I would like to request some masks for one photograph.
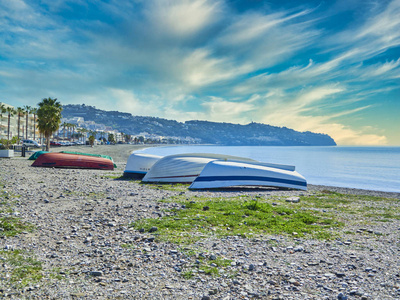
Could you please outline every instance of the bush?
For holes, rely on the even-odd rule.
[[[10,140],[6,139],[0,139],[0,150],[6,150],[10,149],[10,146],[17,143],[20,140],[16,137],[14,137]]]

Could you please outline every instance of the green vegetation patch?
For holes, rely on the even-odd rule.
[[[165,190],[169,191],[173,191],[182,192],[187,191],[190,184],[180,183],[153,183],[141,182],[141,184],[153,189]]]
[[[202,274],[209,275],[215,277],[219,276],[223,273],[231,275],[234,275],[232,271],[227,268],[231,266],[232,260],[223,257],[202,253],[197,250],[189,249],[185,248],[182,252],[189,257],[194,257],[196,261],[192,264],[184,266],[181,272],[181,276],[186,279],[191,279],[197,274]]]
[[[377,221],[381,221],[400,220],[400,207],[398,199],[363,195],[358,195],[342,194],[334,192],[322,192],[322,193],[306,197],[302,197],[301,204],[303,208],[324,209],[339,211],[351,215],[355,215],[360,216],[364,220],[367,218]]]
[[[0,216],[1,214],[0,221],[0,236],[14,236],[24,231],[29,231],[33,229],[33,226],[27,223],[21,221],[21,219],[10,215],[13,213],[13,207],[15,204],[15,200],[16,196],[6,193],[0,189]]]
[[[38,261],[30,256],[27,252],[20,250],[16,250],[12,251],[0,251],[0,257],[2,257],[3,263],[5,267],[2,276],[2,280],[8,280],[22,286],[30,285],[31,284],[40,281],[42,277],[42,264]]]
[[[22,222],[19,218],[15,217],[11,217],[7,216],[8,217],[4,217],[0,218],[0,236],[14,236],[24,231],[31,231],[33,228],[33,226],[29,224]]]
[[[333,238],[333,232],[329,229],[343,225],[334,219],[334,214],[330,215],[321,212],[290,208],[282,205],[275,206],[262,199],[253,199],[249,196],[243,197],[221,198],[206,198],[194,197],[195,201],[182,200],[178,197],[172,198],[185,207],[181,209],[171,209],[168,216],[158,219],[144,219],[132,224],[137,229],[149,230],[153,226],[157,227],[157,233],[159,238],[167,241],[190,244],[202,238],[214,235],[218,237],[232,235],[241,235],[245,237],[249,235],[266,234],[280,234],[295,235],[299,237],[307,236],[325,239]]]

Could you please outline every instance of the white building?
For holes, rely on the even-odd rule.
[[[19,125],[19,137],[22,141],[22,139],[32,139],[39,140],[40,134],[37,128],[37,121],[35,121],[35,114],[29,114],[27,121],[26,114],[22,114],[19,119],[20,120]],[[18,113],[14,113],[13,116],[10,116],[10,126],[8,126],[8,116],[9,116],[8,112],[2,113],[0,110],[0,139],[11,139],[16,136],[18,136]],[[13,108],[16,112],[17,108],[6,103],[0,102],[0,105],[4,105],[7,108]]]

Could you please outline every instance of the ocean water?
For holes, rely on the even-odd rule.
[[[265,162],[295,165],[298,172],[304,176],[309,184],[343,187],[373,190],[391,192],[400,192],[400,147],[282,147],[260,146],[170,146],[168,147],[155,147],[137,151],[160,155],[167,155],[183,153],[218,153],[246,157]]]

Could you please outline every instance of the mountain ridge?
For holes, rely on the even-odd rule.
[[[62,117],[68,119],[75,117],[83,117],[85,121],[90,121],[112,127],[114,129],[132,135],[138,135],[145,133],[177,139],[190,140],[194,143],[237,146],[336,146],[335,142],[329,135],[320,133],[314,133],[309,131],[301,132],[285,127],[280,127],[254,122],[245,125],[221,122],[215,122],[196,120],[181,122],[156,117],[144,116],[134,116],[129,113],[114,111],[106,111],[98,109],[93,106],[75,104],[63,105]]]

